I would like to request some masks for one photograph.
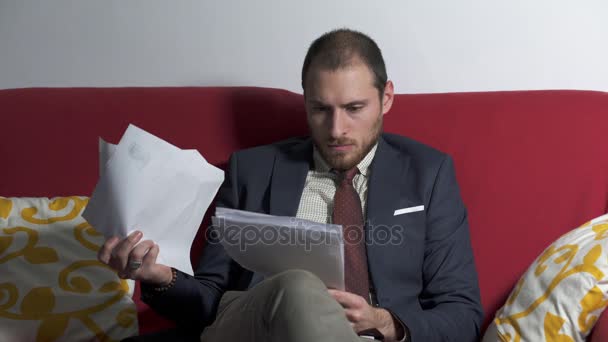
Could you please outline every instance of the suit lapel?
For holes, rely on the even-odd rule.
[[[393,216],[394,211],[403,200],[405,193],[405,181],[410,161],[410,157],[396,149],[387,143],[383,136],[379,140],[378,148],[371,166],[371,175],[368,187],[366,221],[366,230],[376,226],[389,223]]]
[[[308,139],[292,147],[287,151],[282,151],[276,154],[273,170],[270,191],[270,214],[280,216],[296,216],[307,175],[310,168],[312,156],[312,141]]]
[[[368,267],[372,284],[376,289],[376,293],[384,272],[383,265],[383,260],[386,255],[386,246],[372,241],[369,237],[375,237],[374,229],[385,229],[391,226],[394,219],[394,210],[403,203],[407,195],[406,178],[410,163],[410,157],[387,143],[385,139],[381,136],[377,151],[371,166],[371,174],[368,186],[366,221],[366,243],[367,247]]]

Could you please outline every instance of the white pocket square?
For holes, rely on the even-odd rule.
[[[422,211],[424,210],[424,205],[419,205],[421,206],[417,206],[399,209],[394,211],[394,216],[410,213]]]

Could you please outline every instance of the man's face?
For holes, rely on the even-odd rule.
[[[308,72],[305,88],[305,99],[308,123],[313,141],[324,159],[331,168],[342,171],[347,170],[357,165],[371,149],[376,142],[382,130],[382,117],[391,108],[393,97],[393,86],[391,82],[387,82],[383,95],[379,96],[378,89],[374,87],[374,76],[370,69],[360,61],[355,61],[348,66],[331,71],[313,67]]]

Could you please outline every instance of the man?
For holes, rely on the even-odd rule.
[[[477,279],[469,237],[466,211],[460,197],[451,159],[447,155],[404,137],[382,133],[383,116],[391,109],[394,95],[393,83],[388,81],[381,52],[373,40],[359,32],[343,29],[327,33],[316,40],[308,50],[302,70],[302,84],[311,137],[286,141],[237,152],[231,158],[225,181],[218,194],[218,206],[344,225],[346,237],[366,236],[345,241],[345,291],[329,289],[313,274],[299,270],[289,271],[267,279],[242,268],[228,257],[220,244],[213,240],[206,246],[194,277],[155,262],[160,248],[151,241],[139,242],[141,234],[136,232],[123,240],[109,239],[100,250],[99,259],[115,268],[122,276],[142,281],[143,299],[160,313],[184,326],[205,328],[201,336],[204,341],[359,341],[366,335],[390,341],[477,341],[482,317]],[[374,241],[380,230],[391,235],[390,243]]]

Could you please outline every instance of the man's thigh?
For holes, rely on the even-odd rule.
[[[225,293],[220,302],[216,319],[212,325],[206,328],[202,335],[202,341],[209,342],[232,340],[265,341],[303,341],[318,340],[323,337],[342,341],[360,341],[347,320],[343,309],[329,294],[326,287],[317,277],[306,271],[288,271],[265,280],[246,292],[238,292],[230,291]]]
[[[250,303],[249,297],[255,297],[250,293],[242,291],[227,291],[222,297],[219,304],[216,319],[211,325],[205,328],[201,336],[201,341],[232,340],[248,340],[255,336],[258,329],[255,325],[258,324],[255,311],[255,306]]]
[[[315,281],[301,276],[299,272],[289,271],[266,279],[247,291],[226,291],[220,301],[215,321],[203,331],[202,341],[221,341],[241,339],[255,341],[267,340],[271,322],[276,314],[276,310],[283,299],[285,288],[293,287],[286,283],[297,281],[302,288],[309,288],[311,284],[307,283]],[[294,305],[300,306],[301,302]]]

